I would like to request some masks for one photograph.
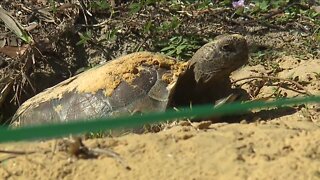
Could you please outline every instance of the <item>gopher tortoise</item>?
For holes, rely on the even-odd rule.
[[[82,119],[89,119],[103,117],[110,117],[139,112],[141,113],[153,111],[164,111],[171,107],[188,106],[191,104],[216,103],[214,102],[229,95],[232,91],[231,85],[229,77],[232,72],[245,64],[248,60],[248,50],[247,43],[244,37],[239,34],[218,36],[215,40],[206,44],[197,51],[191,59],[187,62],[178,61],[170,57],[160,54],[149,52],[138,52],[123,56],[98,67],[93,68],[66,80],[40,93],[23,103],[19,108],[13,118],[12,126],[20,126],[58,122],[64,122]]]

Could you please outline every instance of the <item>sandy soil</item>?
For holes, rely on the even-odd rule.
[[[254,114],[250,121],[244,120],[238,123],[217,123],[206,126],[207,122],[193,123],[180,122],[158,133],[149,133],[141,135],[133,134],[115,138],[90,139],[83,141],[84,145],[90,149],[104,151],[93,157],[75,157],[74,153],[70,153],[66,140],[53,140],[38,142],[31,142],[0,144],[0,150],[31,152],[30,154],[21,155],[10,153],[0,153],[0,179],[184,179],[320,179],[320,152],[319,105],[306,105],[304,106],[294,107],[289,111],[281,111],[271,110],[258,112]],[[286,56],[275,60],[280,70],[277,77],[299,80],[305,89],[300,89],[296,86],[284,81],[256,80],[251,79],[238,82],[250,94],[252,99],[271,97],[274,95],[291,97],[301,95],[306,90],[314,94],[319,94],[320,86],[319,78],[316,73],[320,70],[320,59],[301,60]],[[249,76],[267,76],[269,71],[260,65],[244,67],[233,75],[234,80]],[[111,157],[104,153],[107,149],[118,153],[119,157]]]

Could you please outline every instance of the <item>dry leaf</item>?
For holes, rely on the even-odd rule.
[[[0,53],[3,53],[8,56],[12,58],[15,58],[16,57],[24,54],[28,47],[30,47],[30,45],[24,45],[21,47],[20,47],[7,46],[0,48]]]

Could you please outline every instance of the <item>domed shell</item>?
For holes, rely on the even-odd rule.
[[[17,111],[13,118],[13,125],[15,126],[39,124],[57,122],[65,122],[80,119],[89,119],[101,117],[119,116],[119,115],[136,113],[137,112],[164,111],[167,107],[170,100],[170,96],[180,75],[184,73],[187,67],[187,63],[177,61],[174,59],[164,55],[148,52],[136,52],[111,61],[101,66],[93,68],[78,75],[70,78],[40,93],[26,101]]]

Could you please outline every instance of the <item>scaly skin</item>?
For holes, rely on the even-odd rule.
[[[217,37],[214,41],[206,44],[197,51],[189,62],[188,67],[185,73],[178,82],[172,102],[172,106],[177,106],[186,105],[191,102],[194,104],[208,103],[212,103],[221,98],[228,96],[231,92],[231,86],[229,77],[232,72],[247,63],[248,59],[248,48],[247,43],[244,37],[240,35],[235,34],[233,35],[226,35]]]

